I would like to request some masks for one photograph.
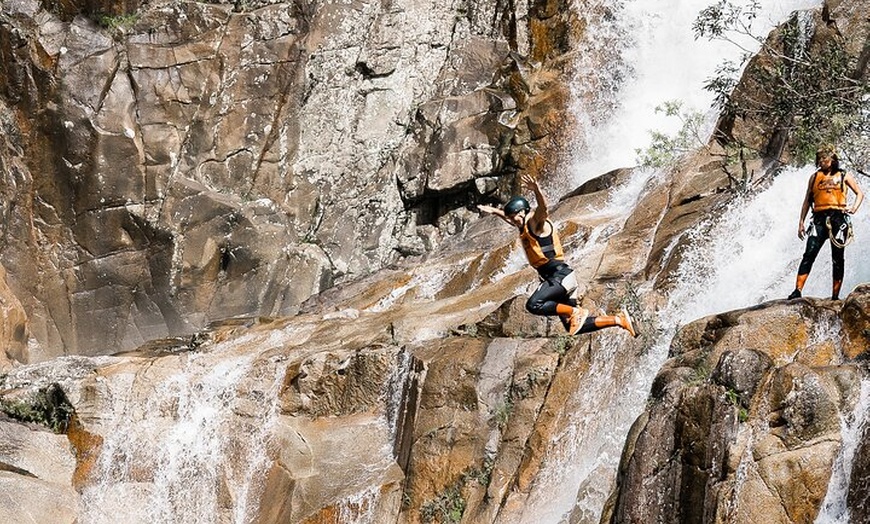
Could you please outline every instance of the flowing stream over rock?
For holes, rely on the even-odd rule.
[[[580,78],[591,76],[597,80],[597,87],[606,86],[605,94],[588,95],[586,85],[575,85],[575,109],[587,126],[583,137],[578,137],[578,141],[585,146],[571,175],[574,183],[580,183],[607,171],[634,163],[637,150],[648,146],[651,131],[673,133],[681,127],[679,120],[656,111],[656,107],[668,101],[678,101],[687,111],[701,111],[709,116],[711,128],[717,114],[711,107],[712,95],[702,87],[724,60],[739,61],[740,49],[732,43],[694,38],[692,26],[700,11],[714,3],[706,0],[644,2],[640,0],[621,0],[614,3],[614,20],[600,22],[594,34],[596,42],[605,42],[620,49],[614,67],[602,71],[584,70]],[[783,1],[763,0],[753,28],[757,35],[763,35],[795,11],[820,6],[819,0],[791,0]],[[758,50],[758,44],[745,37],[735,36],[734,40],[748,50]]]
[[[867,413],[870,409],[870,381],[866,378],[861,382],[860,397],[851,416],[843,418],[842,425],[843,445],[835,463],[832,477],[822,509],[816,521],[817,524],[848,524],[852,521],[847,504],[847,499],[849,488],[849,481],[856,450],[860,444],[864,430],[868,421]]]
[[[115,398],[102,423],[109,428],[97,466],[99,481],[85,489],[83,494],[84,520],[91,523],[117,522],[116,508],[126,507],[125,522],[214,522],[219,515],[222,521],[242,523],[249,520],[248,504],[257,501],[259,480],[267,464],[268,435],[276,412],[275,402],[263,402],[264,399],[277,399],[281,376],[276,367],[266,372],[260,384],[266,391],[239,391],[240,381],[253,371],[252,366],[259,353],[253,352],[234,354],[231,346],[218,353],[189,353],[177,357],[186,361],[174,372],[161,378],[159,385],[148,399],[137,398],[134,382],[143,378],[137,373],[120,373],[114,380],[129,381],[129,398]],[[152,469],[151,478],[140,478],[144,466]],[[245,413],[248,423],[239,424],[239,412]],[[116,387],[115,391],[124,392],[124,388]]]
[[[768,187],[750,192],[730,206],[721,217],[689,232],[696,244],[681,264],[679,282],[670,294],[667,307],[658,313],[655,340],[651,348],[630,363],[620,362],[607,342],[593,358],[590,383],[571,398],[570,417],[560,435],[551,443],[552,453],[523,513],[522,522],[580,522],[597,523],[611,487],[627,430],[643,407],[652,379],[667,355],[669,343],[677,328],[693,319],[786,296],[791,290],[804,245],[796,236],[796,223],[812,165],[801,169],[784,169]],[[623,46],[621,65],[610,72],[613,85],[620,76],[624,84],[613,90],[614,101],[595,100],[602,111],[584,105],[584,94],[580,88],[576,109],[590,126],[578,141],[587,145],[587,153],[578,157],[569,187],[632,161],[636,150],[649,142],[649,130],[673,132],[674,120],[655,113],[655,107],[668,100],[679,100],[687,110],[709,111],[711,99],[701,86],[723,59],[735,59],[739,50],[732,44],[694,41],[691,28],[693,19],[709,2],[703,1],[671,1],[653,6],[641,1],[621,2],[615,21],[600,26],[605,33],[597,37]],[[786,2],[763,1],[755,30],[763,34],[795,10],[818,6],[816,1],[797,0]],[[870,278],[870,267],[858,262],[870,256],[870,243],[855,243],[848,252],[843,297],[854,285]],[[816,263],[804,293],[813,296],[830,296],[830,252],[825,248]],[[855,231],[866,231],[870,223],[866,213],[856,216]],[[656,176],[641,171],[631,185]],[[631,202],[616,196],[621,202],[611,207],[631,206]],[[825,337],[825,327],[820,325],[818,336]],[[711,127],[716,113],[708,112]]]
[[[114,372],[112,405],[100,410],[102,434],[109,435],[94,471],[97,481],[83,489],[82,523],[118,522],[115,510],[126,507],[123,522],[251,522],[270,454],[269,432],[278,417],[280,392],[286,368],[268,351],[307,335],[278,331],[252,352],[244,337],[213,352],[179,354],[172,373],[156,368]],[[702,224],[688,233],[696,242],[684,257],[676,284],[654,322],[655,330],[641,355],[620,355],[620,333],[601,332],[583,386],[571,396],[540,473],[517,520],[523,523],[597,522],[612,489],[627,430],[644,407],[653,378],[666,358],[670,341],[678,326],[706,315],[785,297],[791,289],[804,244],[796,238],[796,223],[811,167],[784,170],[769,184],[736,200],[715,221]],[[710,0],[678,1],[616,0],[614,18],[598,22],[597,45],[619,48],[620,63],[611,70],[596,72],[599,82],[611,90],[590,96],[577,86],[575,109],[587,127],[575,165],[560,184],[568,189],[609,170],[634,163],[635,150],[649,142],[648,130],[670,131],[674,123],[655,114],[654,108],[666,100],[681,100],[688,109],[708,111],[711,99],[701,86],[723,58],[740,53],[734,45],[693,41],[691,25],[699,10],[710,4]],[[596,220],[583,247],[568,251],[568,260],[576,269],[613,234],[613,224],[623,224],[642,195],[656,184],[657,173],[637,169],[632,179],[613,192],[593,215]],[[849,460],[864,427],[870,384],[865,379],[854,418],[843,421],[846,438],[819,523],[848,522],[844,501],[848,490]],[[362,313],[388,313],[409,289],[434,296],[454,276],[423,268],[410,280]],[[346,496],[335,517],[338,522],[374,522],[379,485]],[[848,248],[843,296],[857,283],[870,281],[870,265],[858,262],[870,259],[870,242],[860,241]],[[794,10],[817,6],[819,2],[806,0],[763,0],[757,31],[762,34]],[[829,296],[831,264],[828,248],[823,248],[805,289],[805,295]],[[400,386],[384,387],[393,394],[380,423],[384,443],[396,440]],[[516,245],[493,280],[498,282],[526,268],[522,252]],[[136,398],[134,382],[148,379],[160,384],[149,399]],[[394,449],[384,449],[382,455],[362,458],[376,469],[392,463]],[[391,380],[401,384],[412,371],[404,352]],[[858,236],[870,231],[870,214],[863,212],[854,220]],[[255,373],[259,390],[242,388],[240,379]],[[651,282],[630,291],[637,296],[650,291]],[[819,326],[816,336],[824,338],[829,326]],[[417,333],[420,338],[435,338],[439,333]],[[337,312],[354,319],[359,312]]]

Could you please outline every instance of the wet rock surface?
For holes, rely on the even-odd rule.
[[[842,445],[842,421],[853,416],[864,368],[846,355],[846,334],[864,323],[840,322],[836,304],[826,300],[803,299],[768,303],[755,308],[716,315],[687,324],[674,338],[669,357],[653,383],[651,405],[633,427],[621,461],[618,488],[601,522],[655,521],[660,522],[814,522],[828,489],[834,463]],[[860,286],[855,292],[856,298],[864,294]],[[824,331],[833,324],[835,331]]]
[[[458,233],[477,217],[473,203],[499,201],[515,188],[515,173],[529,169],[545,178],[558,166],[561,145],[570,131],[562,115],[569,99],[564,77],[571,63],[558,59],[570,50],[570,10],[532,9],[495,2],[470,5],[428,1],[370,2],[60,2],[13,0],[0,8],[0,100],[3,236],[2,265],[9,270],[8,283],[28,316],[33,349],[12,356],[24,363],[66,354],[97,355],[132,349],[154,339],[192,334],[214,321],[238,316],[295,314],[304,300],[340,282],[349,282],[409,256],[418,256],[437,248],[441,238]],[[545,17],[548,30],[529,31]]]
[[[529,170],[547,181],[571,147],[565,55],[589,26],[563,3],[449,5],[429,2],[199,3],[65,3],[54,12],[31,0],[13,0],[0,9],[0,212],[8,293],[0,285],[0,394],[16,400],[57,383],[75,410],[62,435],[12,420],[0,421],[8,446],[0,452],[0,475],[11,500],[0,508],[1,521],[37,505],[47,522],[172,521],[195,514],[206,520],[229,520],[240,514],[257,522],[483,522],[594,521],[607,500],[603,522],[807,522],[817,516],[842,439],[840,421],[855,405],[869,330],[866,284],[840,302],[809,299],[771,303],[688,322],[675,336],[644,410],[628,433],[620,471],[602,461],[580,486],[554,486],[576,465],[572,445],[602,448],[637,416],[623,405],[632,374],[662,361],[648,353],[656,332],[655,316],[674,280],[689,231],[734,196],[714,156],[696,153],[679,171],[647,180],[628,210],[602,206],[610,193],[624,190],[635,172],[622,169],[586,183],[550,209],[581,285],[579,299],[595,313],[629,307],[642,333],[632,341],[616,328],[577,338],[565,337],[559,322],[530,316],[523,305],[537,283],[509,229],[493,217],[478,219],[469,204],[496,201],[515,189],[516,173]],[[858,449],[848,503],[862,505],[867,467],[866,447]],[[107,28],[86,15],[98,9],[117,16],[136,13],[129,26]],[[569,492],[568,513],[548,514],[555,492]],[[828,10],[843,19],[862,2],[829,2]],[[607,15],[607,8],[589,2],[590,14]]]

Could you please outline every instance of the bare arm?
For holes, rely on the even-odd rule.
[[[851,206],[847,207],[846,212],[849,214],[855,214],[863,201],[864,195],[854,176],[850,173],[845,174],[845,184],[856,193],[856,199]]]
[[[809,211],[812,198],[812,186],[816,175],[814,174],[809,180],[807,189],[804,200],[802,205],[798,230],[798,238],[803,240],[805,236],[805,232],[804,225],[806,217]]]
[[[538,183],[534,176],[528,173],[523,173],[521,180],[524,187],[534,192],[537,205],[529,219],[529,226],[531,230],[537,234],[542,234],[549,215],[546,199],[540,188]]]
[[[501,209],[481,204],[477,206],[480,211],[485,214],[493,215],[498,217],[507,223],[513,226],[514,224],[506,217],[504,213]]]

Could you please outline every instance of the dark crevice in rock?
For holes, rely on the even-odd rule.
[[[355,70],[366,79],[369,80],[379,78],[384,78],[388,77],[392,75],[393,71],[382,73],[378,73],[373,70],[368,64],[362,61],[358,61],[355,65]]]
[[[410,359],[407,374],[397,386],[401,388],[400,400],[398,404],[393,423],[396,430],[396,437],[394,442],[393,453],[400,468],[407,476],[413,443],[413,438],[422,387],[420,379],[424,369],[424,363],[409,353],[406,358]]]
[[[24,469],[2,462],[0,462],[0,471],[8,472],[32,478],[38,478],[36,475]]]

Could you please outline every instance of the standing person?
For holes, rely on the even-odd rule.
[[[802,240],[807,236],[806,248],[799,267],[794,290],[787,299],[802,297],[802,290],[816,258],[825,241],[830,239],[833,267],[832,300],[838,300],[844,274],[844,253],[845,247],[851,239],[851,215],[857,212],[863,200],[863,194],[853,175],[840,170],[839,161],[834,147],[827,145],[819,148],[816,154],[816,164],[817,170],[810,178],[801,210],[798,232],[798,238]],[[856,197],[852,205],[847,205],[847,187],[855,193]],[[805,228],[805,219],[811,206],[813,211],[810,226]]]
[[[481,212],[497,216],[518,229],[520,239],[529,263],[538,271],[542,283],[526,302],[526,309],[532,314],[542,316],[558,316],[570,335],[590,332],[609,327],[620,327],[637,337],[630,317],[625,309],[615,316],[590,316],[587,309],[579,307],[571,295],[576,287],[576,281],[572,269],[564,262],[564,255],[558,233],[549,218],[547,202],[535,178],[527,173],[520,178],[523,186],[534,193],[537,205],[533,211],[527,199],[516,195],[501,209],[484,205],[477,206]]]

